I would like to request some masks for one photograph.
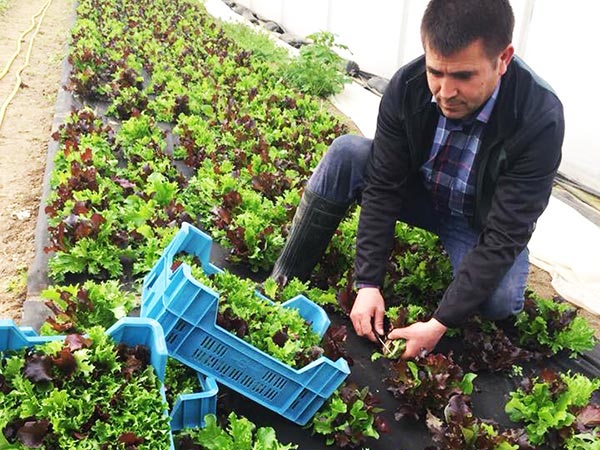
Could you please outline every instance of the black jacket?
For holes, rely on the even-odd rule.
[[[493,113],[483,133],[481,146],[474,161],[477,177],[475,192],[475,212],[472,225],[481,232],[477,245],[464,257],[454,279],[446,291],[434,317],[448,327],[457,326],[477,311],[479,305],[491,295],[518,255],[526,246],[534,229],[536,221],[547,205],[554,177],[560,162],[564,130],[563,110],[561,103],[549,86],[529,69],[522,60],[514,57],[503,77]],[[408,180],[418,175],[418,170],[428,157],[439,115],[426,81],[424,56],[401,68],[393,77],[381,101],[372,153],[367,167],[357,239],[356,282],[382,286],[394,236],[394,229]]]

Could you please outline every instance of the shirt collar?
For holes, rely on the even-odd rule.
[[[489,120],[495,104],[498,94],[500,86],[500,80],[499,80],[492,94],[481,109],[479,113],[475,119],[486,124]]]
[[[491,95],[488,99],[479,110],[479,111],[475,117],[471,116],[464,119],[458,120],[460,121],[446,119],[449,121],[456,124],[460,124],[469,125],[476,121],[484,123],[488,123],[492,112],[495,105],[501,82],[501,78],[497,83],[495,88]],[[436,98],[432,94],[431,102],[437,104]],[[439,110],[439,107],[438,110],[440,112],[440,116],[444,117]]]

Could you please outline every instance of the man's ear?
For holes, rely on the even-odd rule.
[[[501,76],[505,74],[514,54],[514,48],[512,44],[509,44],[502,52],[499,56],[499,61],[498,65],[499,75]]]

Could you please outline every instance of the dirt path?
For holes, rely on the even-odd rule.
[[[0,318],[20,319],[22,304],[26,294],[26,273],[34,255],[34,233],[42,186],[47,148],[68,31],[72,10],[71,0],[52,0],[43,20],[40,30],[35,38],[29,65],[22,74],[22,87],[7,109],[5,119],[0,129],[0,227]],[[47,0],[9,0],[7,9],[0,17],[0,72],[15,52],[18,38],[31,25],[31,19],[45,4]],[[16,84],[15,75],[24,62],[33,31],[23,39],[21,54],[13,63],[10,70],[0,81],[0,102],[4,102]]]

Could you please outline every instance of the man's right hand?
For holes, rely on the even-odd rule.
[[[384,300],[378,288],[370,287],[366,287],[359,290],[352,309],[350,315],[351,320],[357,335],[366,337],[372,341],[377,342],[374,331],[381,335],[384,335],[384,323],[385,305]]]

